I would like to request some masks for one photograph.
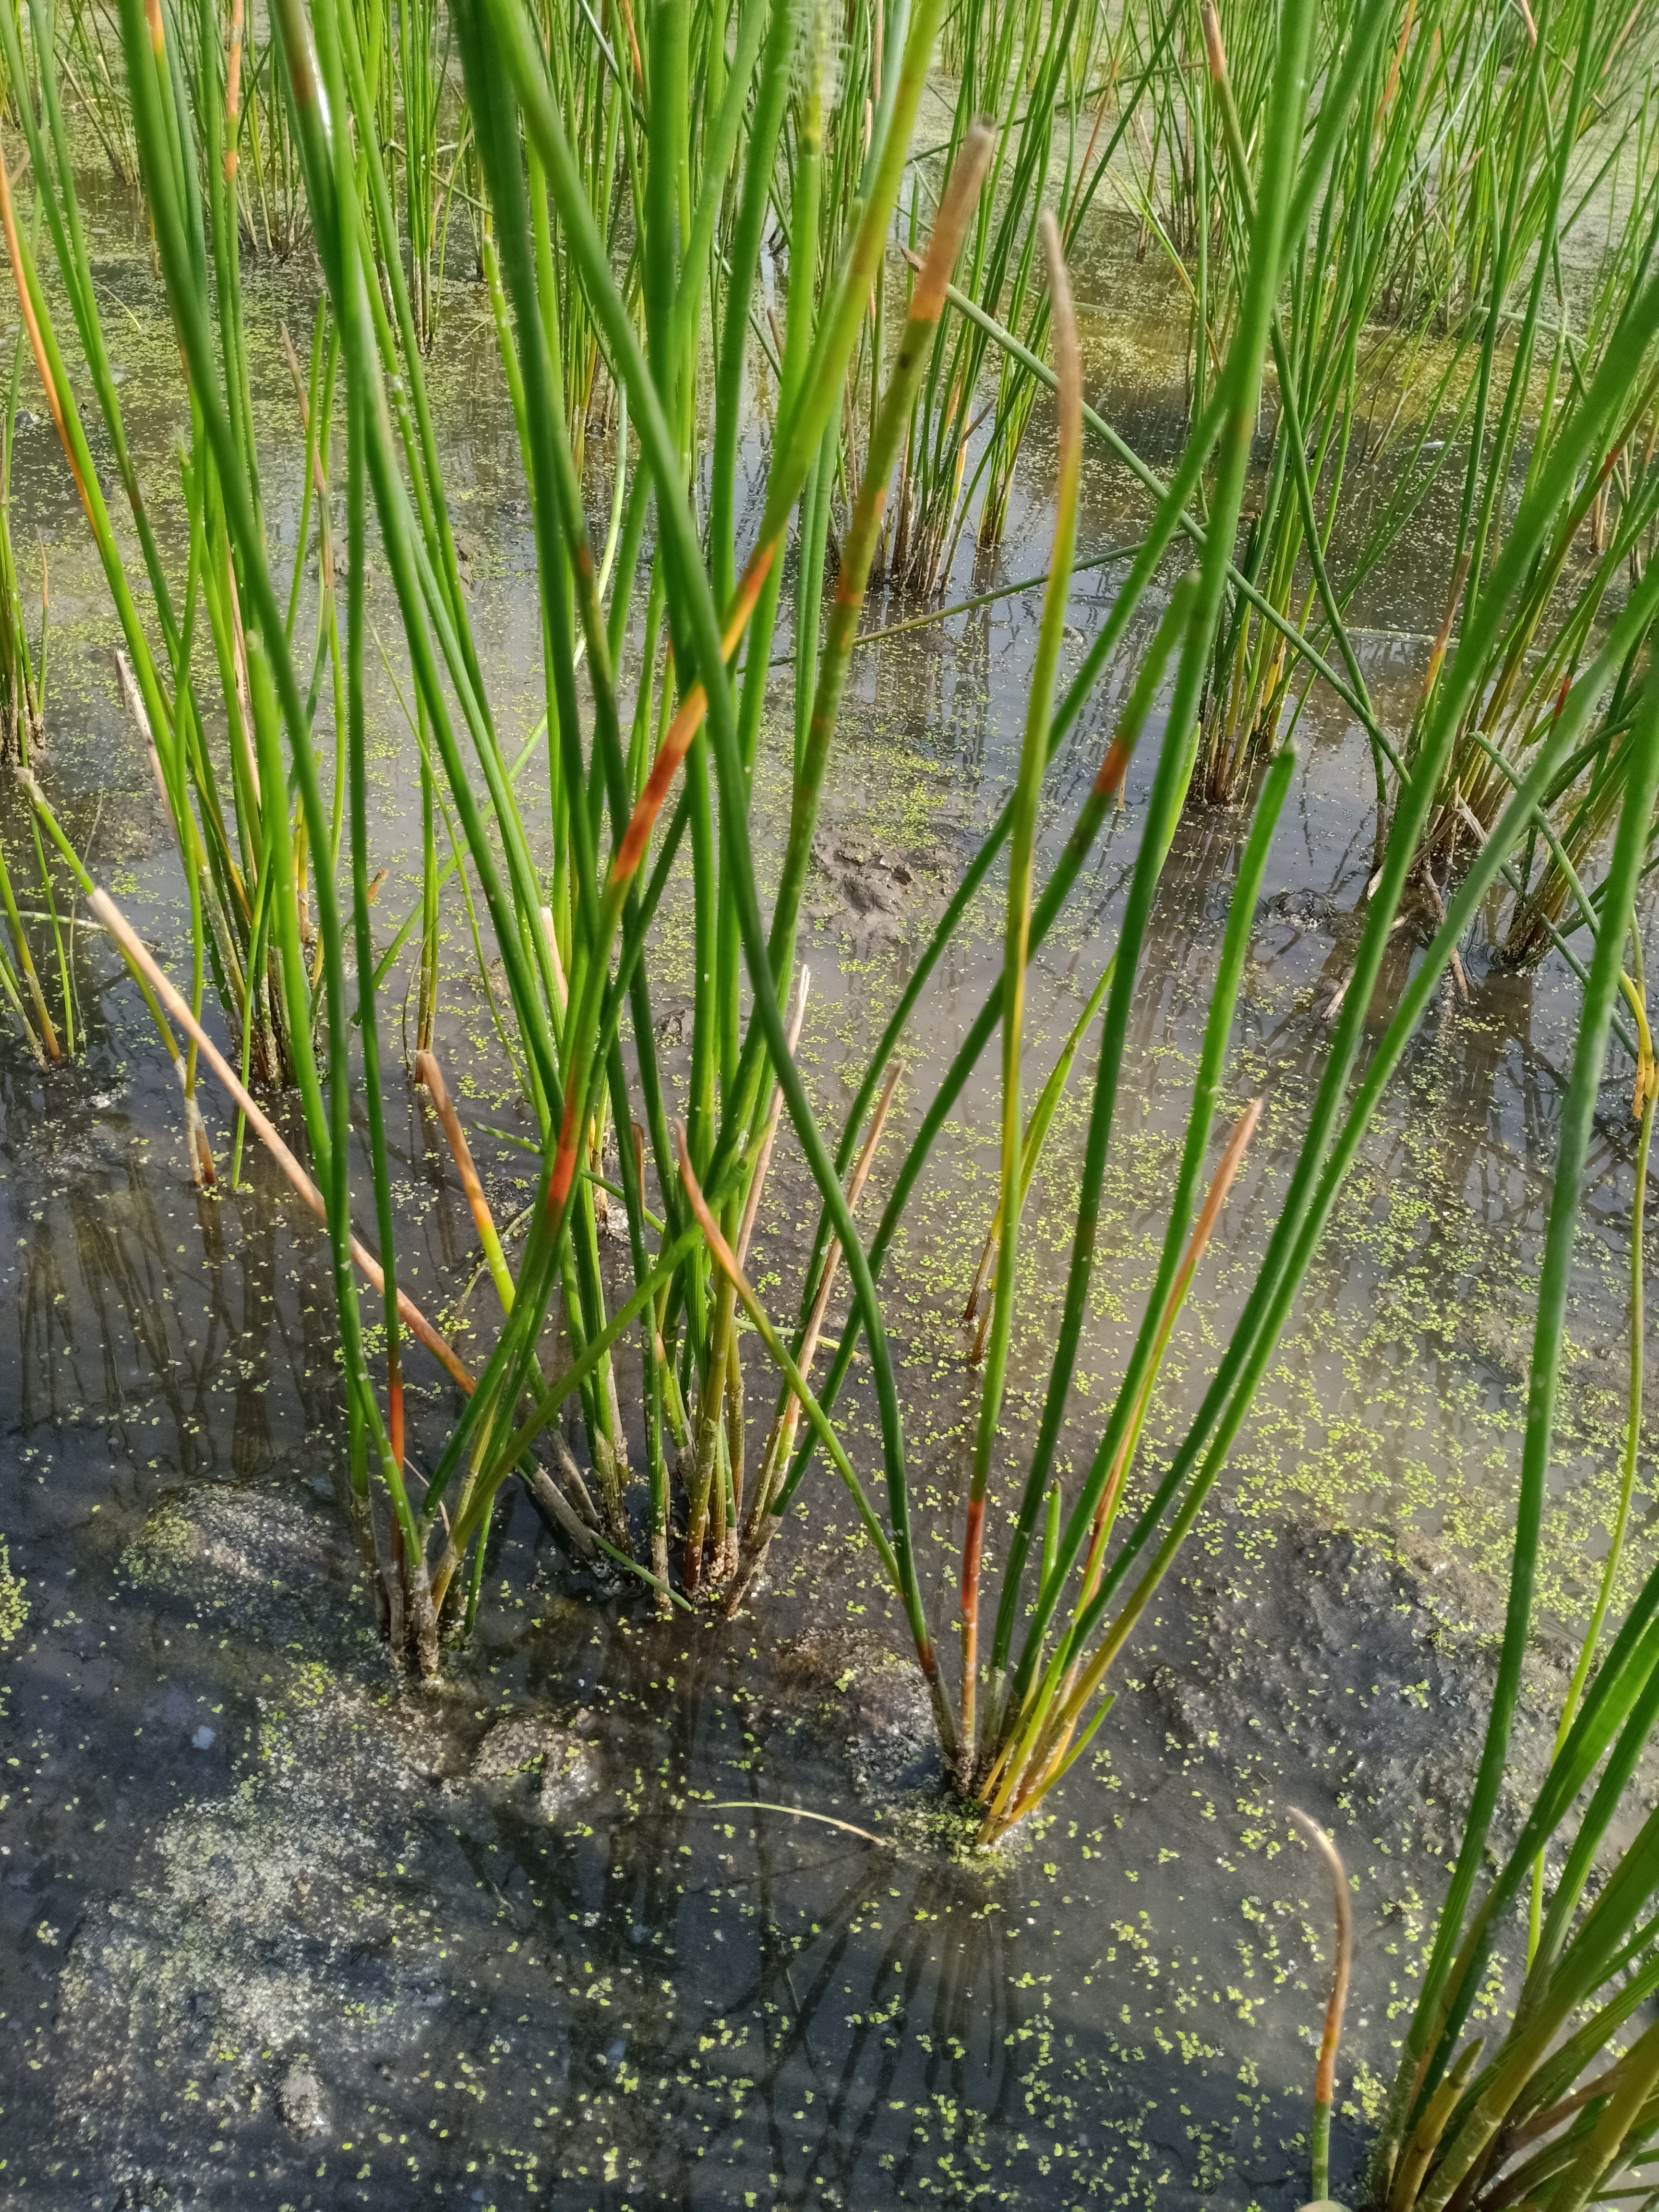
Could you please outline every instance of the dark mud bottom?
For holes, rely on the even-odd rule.
[[[171,1491],[118,1536],[112,1515],[31,1548],[31,1621],[12,1651],[0,1899],[3,1923],[3,2202],[47,2208],[740,2205],[1196,2203],[1293,2207],[1306,2195],[1302,2129],[1329,1951],[1324,1874],[1288,1833],[1287,1802],[1331,1822],[1358,1881],[1358,1965],[1344,2060],[1337,2183],[1352,2185],[1472,1778],[1489,1695],[1493,1595],[1428,1557],[1389,1561],[1340,1535],[1214,1517],[1208,1543],[1128,1659],[1118,1706],[1053,1818],[1001,1861],[975,1859],[944,1801],[916,1679],[872,1634],[774,1594],[735,1626],[653,1621],[632,1601],[576,1602],[561,1560],[532,1555],[525,1506],[495,1567],[478,1647],[429,1695],[390,1679],[333,1506],[294,1480]],[[1534,1772],[1564,1678],[1546,1655],[1528,1688],[1516,1786]],[[830,1814],[866,1836],[753,1803]]]

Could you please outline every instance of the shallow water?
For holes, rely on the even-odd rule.
[[[771,1583],[735,1626],[657,1621],[631,1597],[579,1585],[520,1500],[500,1522],[477,1644],[434,1696],[394,1682],[371,1632],[334,1498],[343,1437],[325,1255],[307,1219],[257,1158],[251,1191],[207,1198],[184,1174],[176,1089],[106,947],[75,938],[87,1046],[44,1078],[12,1036],[0,1040],[0,1246],[17,1349],[0,1374],[11,1452],[0,1510],[28,1619],[4,1657],[7,1781],[0,1793],[0,2172],[25,2204],[1294,2203],[1328,1946],[1323,1871],[1290,1838],[1286,1804],[1331,1824],[1355,1875],[1361,1939],[1338,2126],[1340,2186],[1376,2109],[1483,1716],[1516,1468],[1532,1277],[1575,1002],[1563,970],[1490,971],[1479,947],[1415,1045],[1366,1148],[1259,1406],[1159,1613],[1130,1648],[1118,1705],[1050,1817],[998,1863],[958,1849],[936,1790],[927,1716],[869,1554],[819,1470]],[[933,890],[961,866],[1012,781],[1037,616],[1029,596],[873,647],[857,662],[825,811],[830,834],[910,858],[921,881],[896,943],[851,931],[831,884],[817,884],[804,1064],[836,1121],[906,972]],[[1166,1370],[1147,1464],[1195,1405],[1285,1183],[1373,862],[1370,758],[1340,710],[1316,694],[1258,925],[1230,1095],[1269,1102]],[[1154,1259],[1244,817],[1183,823],[1155,915],[1107,1189],[1099,1291],[1077,1379],[1069,1445],[1091,1448]],[[146,763],[113,693],[99,580],[44,425],[23,434],[17,492],[25,572],[53,592],[47,779],[100,879],[175,954],[185,913]],[[994,1198],[991,1069],[947,1132],[896,1262],[913,1472],[938,1618],[945,1621],[973,1392],[957,1317]],[[1559,1636],[1582,1610],[1605,1540],[1622,1387],[1629,1082],[1615,1055],[1586,1209],[1528,1741],[1549,1727],[1563,1679]],[[505,729],[527,731],[540,708],[529,531],[487,325],[463,288],[434,373],[487,672]],[[1031,1079],[1045,1073],[1115,939],[1153,747],[1046,947],[1032,992]],[[400,1094],[393,1130],[405,1280],[428,1310],[453,1307],[476,1268],[477,1248],[441,1136]],[[1085,1051],[1035,1193],[1007,1430],[1018,1458],[1066,1261],[1091,1056]],[[994,973],[995,884],[925,1000],[874,1195]],[[1123,301],[1158,328],[1156,288],[1103,260],[1091,293],[1090,397],[1154,456],[1160,396]],[[131,307],[132,435],[174,550],[166,343],[118,207],[109,216],[112,285]],[[285,313],[299,341],[310,301],[298,272],[259,273],[249,285],[279,545],[297,520],[292,406],[275,339]],[[446,953],[442,1054],[469,1121],[514,1114],[458,908]],[[388,934],[416,893],[411,741],[387,679],[377,696]],[[1366,675],[1397,721],[1438,613],[1431,540],[1417,549],[1429,581],[1402,561],[1382,634],[1364,641]],[[1051,850],[1093,775],[1142,640],[1132,641],[1066,747],[1044,800]],[[752,1271],[779,1312],[791,1310],[812,1217],[781,1159],[757,1237]],[[1133,536],[1139,511],[1119,475],[1091,471],[1082,551]],[[674,962],[684,971],[687,920],[665,914],[657,1018],[682,1080]],[[525,1159],[475,1129],[499,1214],[525,1184]],[[431,1454],[451,1413],[424,1372],[410,1413],[416,1459]],[[1018,510],[1000,572],[1042,565],[1041,500]],[[1086,635],[1113,572],[1079,580],[1071,620]],[[787,695],[760,807],[775,823]],[[1039,414],[1024,477],[1041,491],[1051,430]],[[748,1403],[763,1425],[775,1393],[757,1361]],[[869,1408],[845,1430],[874,1459]]]

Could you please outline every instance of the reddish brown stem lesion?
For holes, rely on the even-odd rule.
[[[245,0],[232,0],[226,98],[226,141],[222,171],[227,185],[234,188],[240,161],[240,79],[245,21]]]
[[[1352,1971],[1352,1923],[1347,1875],[1341,1856],[1329,1834],[1299,1808],[1286,1807],[1290,1816],[1324,1858],[1333,1882],[1335,1942],[1332,1978],[1317,2063],[1312,2137],[1312,2192],[1316,2200],[1328,2196],[1328,2159],[1330,2124],[1334,2096],[1335,2069]]]

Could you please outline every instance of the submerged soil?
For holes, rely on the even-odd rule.
[[[13,1036],[0,1040],[0,1254],[16,1347],[0,1369],[0,2197],[21,2206],[1298,2205],[1330,1893],[1291,1805],[1333,1830],[1354,1880],[1357,1959],[1333,2176],[1353,2186],[1454,1849],[1489,1705],[1534,1270],[1573,1015],[1565,971],[1498,969],[1478,943],[1467,952],[1471,997],[1436,1006],[1365,1148],[1260,1403],[1153,1618],[1129,1646],[1116,1707],[1047,1817],[995,1859],[969,1850],[941,1783],[901,1628],[841,1495],[815,1474],[766,1588],[731,1626],[579,1578],[515,1492],[498,1518],[471,1648],[449,1654],[441,1684],[422,1691],[394,1677],[374,1632],[337,1498],[343,1433],[325,1259],[313,1225],[257,1158],[245,1188],[204,1196],[184,1173],[178,1097],[101,941],[73,944],[86,1044],[77,1060],[43,1076]],[[836,1126],[937,902],[1008,789],[1018,756],[1036,604],[1028,594],[860,653],[827,799],[806,952],[815,975],[802,1055],[815,1095]],[[1165,1370],[1143,1465],[1153,1468],[1197,1403],[1286,1182],[1373,864],[1370,757],[1317,694],[1270,878],[1235,1034],[1231,1103],[1263,1093],[1264,1119]],[[1182,824],[1160,896],[1109,1176],[1098,1292],[1076,1376],[1066,1472],[1091,1449],[1151,1277],[1244,815],[1195,816]],[[1547,1747],[1608,1526],[1623,1387],[1629,1197],[1628,1076],[1614,1064],[1583,1219],[1539,1618],[1498,1840],[1510,1832]],[[20,497],[52,549],[54,688],[45,771],[94,872],[169,956],[185,942],[178,871],[110,678],[100,588],[43,425],[20,439]],[[957,1320],[994,1200],[988,1064],[947,1133],[895,1258],[896,1345],[921,1540],[944,1634],[975,1385]],[[540,709],[532,551],[487,327],[458,289],[434,375],[487,672],[506,727],[526,735]],[[489,1342],[475,1242],[441,1140],[412,1095],[395,1101],[398,1219],[404,1279],[474,1348]],[[1043,951],[1031,993],[1034,1085],[1089,996],[1115,938],[1154,748]],[[493,1131],[525,1127],[489,1024],[464,915],[445,949],[441,1052],[501,1218],[525,1202],[526,1161]],[[1032,1198],[1006,1433],[1018,1467],[1046,1374],[1094,1045],[1086,1045]],[[928,994],[873,1195],[995,972],[995,882]],[[271,437],[266,490],[274,540],[298,522],[292,424],[274,334],[309,321],[296,276],[250,281],[250,335]],[[419,889],[409,808],[412,744],[388,681],[378,702],[385,942]],[[781,1157],[750,1271],[781,1315],[793,1310],[812,1224],[799,1177]],[[1137,641],[1114,668],[1053,769],[1044,836],[1065,836],[1132,672]],[[1119,318],[1087,331],[1091,400],[1144,430],[1164,418]],[[689,915],[665,911],[653,1011],[670,1080],[684,1080],[689,1048]],[[1050,433],[1041,411],[1003,562],[1007,577],[1039,568]],[[1365,673],[1384,711],[1408,714],[1427,641],[1377,635]],[[1091,476],[1084,554],[1128,540],[1138,510],[1119,476]],[[411,1376],[411,1438],[428,1464],[453,1411],[447,1389]],[[166,334],[141,265],[118,264],[140,365]],[[775,833],[788,747],[787,690],[757,802]],[[1071,617],[1081,641],[1121,570],[1079,577]],[[844,1432],[875,1463],[871,1409],[854,1392]],[[173,427],[134,404],[160,473]],[[1652,1510],[1644,1492],[1628,1574],[1650,1563]],[[748,1403],[763,1431],[774,1387],[758,1360]],[[1444,598],[1433,574],[1401,582],[1402,605]],[[1397,992],[1419,938],[1413,924],[1382,994]]]
[[[978,2203],[1298,2203],[1306,2085],[1328,1949],[1328,1887],[1286,1825],[1293,1802],[1334,1825],[1355,1875],[1359,1951],[1341,2137],[1352,2163],[1476,1758],[1491,1686],[1490,1591],[1426,1548],[1401,1558],[1292,1519],[1264,1542],[1225,1513],[1134,1654],[1103,1757],[1013,1853],[976,1857],[940,1788],[925,1699],[884,1635],[774,1598],[733,1632],[571,1598],[521,1503],[496,1560],[477,1644],[428,1692],[389,1680],[337,1512],[291,1468],[273,1478],[164,1486],[127,1541],[27,1541],[70,1593],[10,1669],[22,1764],[3,1818],[8,2179],[18,2203],[88,2206],[511,2204]],[[1511,1836],[1566,1680],[1566,1655],[1540,1651],[1528,1685],[1516,1774],[1498,1823]]]

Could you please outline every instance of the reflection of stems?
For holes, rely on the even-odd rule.
[[[781,1516],[781,1474],[788,1462],[799,1418],[800,1400],[787,1380],[766,1448],[744,1536],[744,1555],[726,1602],[727,1616],[733,1615],[763,1565],[765,1556]],[[824,1261],[813,1305],[798,1349],[798,1364],[802,1376],[810,1376],[842,1259],[840,1240],[832,1238]],[[849,1210],[855,1210],[871,1169],[902,1070],[896,1064],[890,1073],[847,1190]]]
[[[44,1068],[47,1064],[46,1055],[24,1005],[19,981],[9,959],[0,946],[0,989],[11,1005],[39,1065]]]
[[[1285,641],[1289,650],[1304,660],[1359,720],[1370,736],[1380,733],[1375,714],[1369,714],[1347,681],[1325,659],[1307,638],[1230,561],[1225,570],[1228,584]],[[1055,373],[954,283],[946,288],[946,299],[967,320],[977,325],[1024,369],[1051,391],[1055,388]],[[1083,424],[1105,444],[1154,498],[1162,503],[1170,489],[1098,414],[1085,405],[1083,410]],[[1182,507],[1174,525],[1201,551],[1207,544],[1206,530]]]
[[[90,899],[96,887],[55,815],[31,768],[19,767],[13,772],[32,800],[37,817],[63,855],[84,894]],[[128,969],[140,993],[169,1059],[178,1064],[182,1055],[143,965],[121,946]]]
[[[61,1055],[59,1042],[49,1013],[15,901],[9,873],[0,854],[0,902],[3,902],[6,920],[16,954],[18,968],[33,1003],[39,1037],[46,1056],[56,1061]]]

